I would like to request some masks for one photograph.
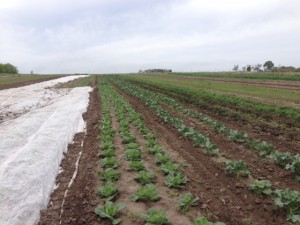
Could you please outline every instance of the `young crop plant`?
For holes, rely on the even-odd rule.
[[[103,171],[104,172],[99,171],[98,173],[98,177],[103,180],[110,181],[116,181],[120,178],[121,174],[117,171],[112,168],[108,168]]]
[[[136,138],[132,135],[128,133],[123,133],[122,135],[122,139],[123,139],[122,143],[127,144],[136,142]]]
[[[113,149],[108,149],[104,150],[99,154],[100,156],[105,158],[106,157],[110,157],[115,156],[115,150]]]
[[[130,161],[130,164],[129,165],[131,170],[136,172],[140,171],[145,170],[144,162],[142,160],[140,161]]]
[[[95,213],[102,218],[111,220],[112,224],[115,225],[119,224],[121,223],[121,219],[117,218],[117,214],[124,208],[126,207],[125,203],[121,203],[116,205],[114,204],[110,201],[106,201],[104,206],[100,205],[99,204],[95,210]]]
[[[180,210],[184,212],[190,211],[188,210],[193,206],[194,206],[198,205],[199,198],[198,197],[194,197],[191,193],[186,193],[184,194],[179,196],[179,206],[178,204],[179,210]]]
[[[287,220],[291,222],[299,224],[300,222],[300,192],[291,190],[289,189],[285,189],[281,190],[276,190],[274,191],[275,197],[274,202],[275,200],[275,205],[279,207],[280,208],[284,208],[287,212]]]
[[[290,152],[286,152],[274,151],[270,156],[270,158],[274,160],[276,164],[277,164],[285,168],[286,166],[292,162],[293,158],[291,153]]]
[[[161,170],[165,173],[163,174],[168,174],[173,173],[179,171],[180,166],[179,165],[179,164],[171,162],[170,160],[169,162],[167,162],[161,165]]]
[[[154,145],[154,146],[148,149],[148,152],[151,154],[155,154],[159,153],[164,154],[165,152],[165,150],[161,147],[157,145]]]
[[[144,185],[147,184],[152,183],[154,182],[155,174],[147,171],[140,171],[139,173],[134,176],[134,179],[138,181],[139,183]]]
[[[165,184],[169,187],[177,188],[181,188],[185,185],[187,181],[187,177],[185,175],[180,172],[172,172],[168,174],[165,179]]]
[[[238,143],[242,143],[246,142],[247,138],[248,138],[248,134],[246,133],[235,130],[230,130],[229,133],[229,138]]]
[[[140,150],[136,149],[129,149],[125,151],[125,155],[127,160],[132,161],[136,161],[141,160],[141,154]]]
[[[254,180],[250,185],[248,189],[256,194],[261,195],[271,195],[272,193],[271,185],[272,187],[272,185],[270,181],[268,180]]]
[[[110,149],[114,149],[114,145],[112,141],[113,140],[108,140],[110,141],[106,141],[101,144],[101,149],[104,150]]]
[[[294,156],[292,162],[290,164],[286,165],[285,169],[289,170],[295,173],[296,175],[296,179],[299,183],[300,181],[300,154],[296,154],[298,155]]]
[[[150,208],[148,211],[148,213],[143,216],[146,223],[145,225],[165,225],[169,224],[168,218],[166,216],[166,211],[161,209],[159,210],[154,208]]]
[[[139,149],[139,147],[137,143],[130,143],[127,145],[127,149]]]
[[[156,143],[155,142],[154,136],[153,138],[151,137],[152,138],[147,138],[146,141],[146,146],[150,148],[155,146]]]
[[[155,163],[159,164],[163,164],[172,160],[166,155],[161,153],[156,153],[155,156],[156,158]]]
[[[210,156],[215,156],[219,154],[219,150],[215,144],[213,144],[208,140],[207,140],[204,145],[204,153]]]
[[[143,201],[157,201],[161,198],[158,195],[156,188],[157,187],[153,184],[146,184],[146,185],[142,187],[138,187],[137,191],[131,196],[131,200],[135,202],[140,200]]]
[[[226,169],[230,175],[233,175],[238,177],[239,179],[240,175],[242,177],[248,177],[250,174],[250,170],[249,172],[248,167],[246,163],[242,160],[236,160],[238,161],[233,160],[229,160],[225,162],[226,168]]]
[[[274,150],[274,149],[273,145],[268,143],[264,141],[260,142],[257,142],[257,145],[255,147],[256,150],[258,150],[260,155],[263,156],[267,156],[271,154]]]
[[[102,185],[99,189],[98,187],[98,193],[99,197],[103,198],[107,198],[112,199],[118,194],[118,189],[117,185],[113,182],[111,181],[107,181],[103,187]]]
[[[101,166],[104,168],[117,168],[119,165],[119,163],[116,157],[112,156],[114,157],[109,157],[103,158],[101,162]]]
[[[216,223],[208,221],[208,219],[204,217],[199,217],[195,219],[195,225],[226,225],[225,223],[221,222],[214,222]]]

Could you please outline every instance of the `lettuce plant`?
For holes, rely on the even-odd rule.
[[[233,175],[238,177],[242,176],[243,177],[247,177],[251,174],[250,173],[248,169],[247,164],[242,160],[229,160],[225,162],[226,168],[226,169],[230,175]]]
[[[280,190],[276,190],[274,191],[275,197],[274,202],[275,200],[275,205],[281,208],[282,208],[286,209],[287,213],[287,220],[292,222],[295,223],[300,223],[300,192],[291,190],[287,188],[286,189]]]
[[[118,219],[117,216],[118,212],[120,212],[126,206],[125,203],[121,203],[116,205],[117,204],[114,204],[110,201],[106,201],[105,205],[104,206],[100,205],[99,204],[95,210],[95,213],[102,218],[106,218],[110,220],[111,220],[112,224],[115,225],[119,224],[121,223],[121,219]]]
[[[169,174],[169,173],[178,171],[180,167],[179,164],[174,163],[169,161],[170,162],[167,162],[161,165],[161,169],[165,174]]]
[[[104,198],[108,198],[112,199],[118,194],[118,190],[117,186],[114,182],[110,181],[107,181],[103,187],[102,185],[99,189],[98,187],[98,193],[99,197]]]
[[[116,181],[120,178],[121,174],[119,172],[112,168],[108,168],[103,171],[104,172],[99,171],[98,173],[98,177],[103,180],[110,181]]]
[[[138,200],[145,201],[158,201],[160,198],[157,193],[156,186],[153,184],[147,184],[143,187],[138,187],[137,191],[131,196],[131,200],[135,202],[136,201],[140,201]]]
[[[191,193],[186,193],[180,196],[179,197],[179,208],[181,211],[186,212],[193,206],[198,205],[199,198],[198,197],[194,197]]]
[[[262,195],[262,194],[267,195],[271,195],[272,193],[271,185],[272,187],[272,185],[270,181],[268,180],[254,180],[250,186],[249,185],[249,190],[255,193],[255,194]]]
[[[199,217],[195,219],[195,225],[226,225],[225,223],[221,222],[216,222],[214,223],[207,220],[207,218],[203,217]]]
[[[168,187],[181,188],[185,185],[187,181],[187,177],[183,174],[180,172],[172,172],[168,174],[165,179],[165,183]]]
[[[103,158],[101,162],[101,166],[105,168],[117,168],[119,164],[119,163],[116,157],[112,156],[114,157],[109,157]]]
[[[131,161],[129,165],[131,170],[134,171],[140,171],[145,169],[144,163],[141,159],[141,161]]]
[[[169,222],[166,216],[166,211],[164,210],[158,210],[154,208],[150,208],[148,211],[148,213],[143,215],[145,222],[146,220],[146,225],[165,225],[169,224]]]
[[[161,153],[156,153],[155,156],[156,158],[155,163],[159,164],[163,164],[172,160],[166,155]]]
[[[136,175],[135,174],[134,179],[138,181],[140,183],[144,185],[145,184],[152,183],[155,176],[155,174],[147,171],[141,171]]]
[[[136,149],[129,149],[125,151],[125,155],[127,160],[133,161],[137,161],[141,159],[141,154],[140,150]]]

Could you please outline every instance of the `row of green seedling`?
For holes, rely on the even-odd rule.
[[[113,140],[115,135],[115,132],[112,127],[112,121],[110,109],[110,103],[109,92],[110,92],[105,83],[100,81],[99,84],[99,94],[101,98],[102,108],[102,118],[101,123],[99,128],[101,136],[101,144],[100,146],[101,150],[99,154],[101,158],[101,166],[104,170],[98,172],[98,177],[105,183],[97,189],[98,194],[100,198],[105,199],[105,205],[99,204],[95,210],[95,213],[101,218],[110,220],[112,224],[117,224],[121,223],[121,219],[118,218],[118,213],[125,207],[125,203],[115,204],[113,202],[119,193],[118,188],[115,182],[119,179],[121,175],[116,169],[119,165],[119,160],[116,158],[114,144]]]
[[[142,89],[136,85],[130,84],[130,88],[139,89],[139,91],[143,91],[146,95],[152,98],[165,103],[177,110],[179,113],[186,114],[192,117],[197,119],[201,122],[203,122],[213,128],[216,133],[222,133],[228,137],[236,143],[243,144],[250,149],[255,150],[259,152],[260,156],[268,158],[272,160],[278,165],[282,167],[286,170],[290,171],[296,174],[296,181],[300,182],[300,154],[294,155],[291,152],[277,151],[273,145],[264,141],[257,140],[250,138],[248,134],[244,132],[232,129],[228,127],[223,123],[219,121],[214,120],[208,116],[204,114],[194,110],[183,108],[180,103],[176,100],[167,96],[144,89]],[[182,129],[186,129],[185,127]]]
[[[125,99],[121,97],[120,101],[126,110],[122,109],[120,120],[128,119],[136,126],[145,139],[148,152],[155,155],[155,163],[159,165],[165,176],[165,184],[170,188],[182,188],[186,184],[187,178],[180,170],[179,164],[172,162],[171,158],[168,156],[163,148],[156,144],[155,136],[144,126],[144,123],[140,116]],[[134,201],[158,201],[160,197],[158,195],[154,184],[155,180],[154,181],[155,174],[152,173],[141,168],[138,174],[134,175],[135,180],[144,186],[138,188],[135,194],[130,198]],[[164,210],[157,210],[152,207],[144,217],[148,224],[168,224],[168,219],[166,218],[166,214]],[[193,206],[197,205],[199,199],[190,193],[186,193],[179,196],[179,200],[178,209],[184,212],[186,212]],[[126,153],[126,159],[129,160],[139,159],[141,158],[139,146],[135,143],[128,143],[125,153]],[[195,220],[195,224],[207,224],[201,222],[208,222],[204,217],[200,217]],[[220,222],[215,223],[209,222],[211,224],[225,224]],[[123,116],[126,112],[126,118]]]

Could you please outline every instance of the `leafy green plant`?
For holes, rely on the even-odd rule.
[[[103,187],[102,185],[99,189],[98,187],[98,193],[99,197],[104,198],[108,198],[113,199],[118,193],[118,189],[115,183],[111,181],[107,181]]]
[[[136,171],[140,171],[145,169],[144,163],[141,159],[141,161],[131,161],[129,165],[131,170]]]
[[[268,143],[264,141],[260,142],[258,142],[255,148],[257,150],[258,150],[260,155],[263,156],[267,156],[271,154],[274,150],[274,149],[273,145]]]
[[[146,220],[146,225],[165,225],[169,224],[169,222],[166,216],[166,214],[165,210],[158,210],[154,208],[150,208],[148,211],[148,213],[143,215],[145,222]]]
[[[262,194],[267,195],[271,195],[272,193],[271,185],[272,187],[272,185],[270,181],[268,180],[254,180],[250,186],[249,185],[249,190],[255,193],[255,194],[262,195]]]
[[[126,159],[132,161],[137,161],[141,159],[141,154],[140,150],[136,149],[129,149],[125,151]]]
[[[119,163],[116,157],[112,156],[114,157],[109,157],[103,158],[101,162],[101,166],[105,168],[117,168],[119,164]]]
[[[101,144],[101,149],[103,150],[110,149],[114,149],[114,145],[112,141],[106,141]]]
[[[142,200],[143,201],[158,201],[160,198],[157,193],[156,186],[153,184],[147,184],[143,187],[138,187],[137,191],[131,196],[131,200],[134,201]]]
[[[117,171],[112,168],[106,168],[108,169],[104,169],[106,170],[102,172],[100,170],[98,173],[98,177],[103,180],[110,181],[116,181],[120,178],[121,174]]]
[[[170,161],[168,162],[167,162],[161,165],[161,167],[162,171],[166,174],[170,174],[168,173],[179,171],[180,166],[179,165],[179,164],[174,163]]]
[[[156,174],[146,171],[141,171],[136,175],[135,174],[134,179],[138,181],[139,183],[144,184],[153,183],[153,182],[155,175]]]
[[[216,222],[214,223],[207,220],[207,218],[203,217],[199,217],[195,219],[195,225],[226,225],[225,223],[221,222]]]
[[[138,149],[139,147],[137,143],[130,143],[127,145],[127,149]]]
[[[274,151],[270,156],[270,158],[274,160],[276,164],[281,165],[279,166],[285,167],[292,162],[292,154],[290,152],[286,152]]]
[[[186,193],[180,196],[179,197],[179,209],[184,212],[187,212],[190,208],[190,207],[194,206],[198,204],[199,199],[198,197],[194,197],[191,193]]]
[[[229,133],[229,138],[238,143],[244,143],[248,137],[248,134],[246,133],[235,130],[230,130]]]
[[[159,164],[163,164],[167,162],[171,161],[171,160],[168,156],[161,153],[156,153],[155,156],[156,158],[155,163]]]
[[[281,208],[282,208],[286,209],[288,218],[287,216],[288,221],[300,223],[300,192],[291,190],[287,188],[288,189],[279,190],[275,190],[274,193],[276,197],[275,196],[274,202],[275,200],[275,205]]]
[[[299,176],[300,174],[300,154],[297,154],[297,155],[293,157],[292,162],[290,164],[286,165],[286,168],[284,168],[293,172],[297,175]]]
[[[250,175],[250,171],[249,171],[246,163],[242,160],[236,160],[238,161],[233,160],[229,160],[225,162],[226,168],[226,169],[230,175],[234,175],[238,177],[242,176],[243,177],[248,177]]]
[[[115,150],[113,149],[105,149],[107,150],[103,150],[100,154],[101,157],[110,157],[115,156]]]
[[[181,188],[185,185],[187,181],[187,177],[183,174],[180,172],[172,172],[168,174],[165,179],[165,183],[168,187]]]
[[[147,139],[146,143],[147,147],[151,147],[155,146],[155,139],[153,138],[147,138]]]
[[[154,146],[148,149],[149,153],[154,154],[159,153],[164,154],[165,152],[165,150],[161,147],[157,145],[154,145]]]
[[[132,135],[128,133],[124,133],[122,136],[123,139],[122,143],[128,144],[129,143],[135,142],[136,140],[136,138]]]
[[[121,203],[116,205],[111,202],[112,201],[106,201],[104,206],[100,205],[99,204],[95,210],[95,213],[102,218],[106,218],[110,220],[111,220],[113,225],[117,225],[117,224],[121,223],[121,219],[116,218],[118,213],[124,208],[126,207],[125,203]]]
[[[219,154],[219,150],[215,144],[213,144],[208,140],[207,139],[204,145],[204,153],[211,156],[215,156]]]

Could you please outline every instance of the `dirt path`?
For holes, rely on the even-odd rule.
[[[258,224],[272,224],[276,225],[281,224],[287,224],[285,215],[281,210],[276,210],[271,198],[259,197],[250,193],[247,186],[243,181],[233,177],[229,177],[226,172],[223,165],[202,153],[201,150],[193,147],[191,142],[181,137],[176,130],[163,124],[151,110],[137,99],[119,90],[127,98],[137,111],[143,115],[146,125],[158,136],[160,144],[178,153],[185,161],[188,166],[185,170],[186,175],[191,178],[187,188],[191,192],[200,197],[201,203],[198,209],[200,213],[214,220],[219,220],[231,225],[249,224],[249,222],[254,222]]]
[[[97,156],[99,149],[99,141],[96,139],[99,134],[98,128],[101,116],[101,109],[100,100],[98,96],[98,88],[94,88],[93,92],[90,93],[90,99],[88,109],[84,116],[87,126],[86,134],[82,133],[75,136],[74,143],[68,146],[68,152],[61,165],[62,171],[57,178],[58,187],[52,194],[49,202],[48,209],[41,212],[41,216],[40,225],[75,224],[73,225],[86,224],[92,225],[95,224],[107,224],[105,223],[100,223],[94,211],[95,208],[98,203],[98,198],[96,190],[98,180],[97,175],[97,170],[99,163],[99,159]],[[74,180],[70,185],[73,176],[77,176]],[[76,170],[76,164],[78,164],[78,170]]]

